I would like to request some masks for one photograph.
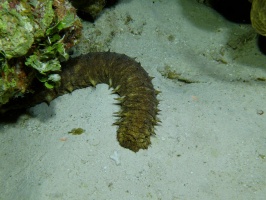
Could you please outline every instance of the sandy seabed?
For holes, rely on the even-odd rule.
[[[152,144],[148,150],[140,150],[137,154],[119,146],[116,137],[117,127],[111,125],[116,120],[113,113],[119,110],[119,106],[114,105],[116,95],[112,94],[107,85],[101,84],[94,88],[85,88],[57,98],[48,106],[44,103],[31,108],[28,115],[22,115],[16,123],[0,123],[0,200],[79,200],[83,199],[98,200],[130,200],[143,199],[182,200],[235,199],[259,200],[265,199],[266,191],[266,56],[261,54],[256,44],[256,34],[250,25],[241,25],[228,22],[213,10],[192,0],[122,0],[115,7],[105,10],[94,24],[84,22],[84,38],[83,45],[89,45],[95,42],[100,42],[95,48],[123,53],[138,60],[153,79],[154,87],[163,93],[158,94],[161,124],[156,127],[156,136],[152,137]],[[74,128],[81,128],[86,131],[80,135],[67,134]],[[86,47],[76,48],[84,54]],[[93,34],[100,36],[92,42]],[[101,46],[100,41],[105,41],[105,46]]]

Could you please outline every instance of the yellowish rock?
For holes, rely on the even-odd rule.
[[[251,21],[252,25],[254,28],[260,35],[265,36],[266,36],[266,0],[252,0],[252,7],[250,17],[251,17]]]

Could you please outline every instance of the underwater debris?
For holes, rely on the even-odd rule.
[[[76,135],[80,135],[85,132],[85,130],[81,128],[73,128],[72,130],[67,133],[69,134]]]

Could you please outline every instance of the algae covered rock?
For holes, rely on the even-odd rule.
[[[252,26],[254,27],[254,28],[260,35],[265,36],[266,36],[266,1],[264,0],[252,0],[252,7],[250,15],[251,19]]]
[[[23,0],[19,1],[15,0],[0,0],[0,69],[1,73],[0,80],[0,106],[8,102],[11,97],[21,96],[25,93],[29,92],[33,92],[31,88],[31,84],[34,79],[38,78],[38,80],[44,83],[46,87],[53,87],[60,78],[58,74],[61,68],[60,62],[68,59],[68,55],[67,50],[77,43],[81,33],[81,23],[79,19],[76,15],[75,9],[68,1],[62,0]]]
[[[1,4],[2,9],[0,11],[0,33],[1,35],[0,40],[0,44],[1,50],[5,52],[5,55],[7,59],[14,57],[18,57],[26,54],[30,48],[34,41],[34,29],[30,19],[21,15],[14,9],[9,9],[9,5],[8,2],[4,2],[6,3]]]

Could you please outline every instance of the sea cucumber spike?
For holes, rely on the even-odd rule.
[[[156,90],[155,91],[156,95],[160,94],[161,92],[162,91]]]
[[[112,80],[113,79],[109,78],[109,90],[111,88],[113,84],[112,85]]]
[[[120,97],[114,98],[114,99],[121,102],[124,101],[125,97],[123,96],[124,97]]]
[[[120,124],[120,122],[118,121],[115,122],[111,125],[114,125],[119,126]]]
[[[160,124],[162,122],[157,116],[156,119],[156,124]]]
[[[121,87],[121,85],[117,85],[119,86],[116,86],[116,88],[112,90],[111,94],[112,93],[113,94],[118,92]]]
[[[95,80],[89,77],[89,80],[93,87],[96,87],[97,84]]]
[[[155,108],[157,114],[158,113],[161,111],[161,110],[157,108]]]
[[[114,111],[113,116],[117,117],[121,117],[122,115],[122,111],[117,111],[119,112],[115,112]]]
[[[112,104],[116,105],[120,105],[121,107],[122,103],[122,102],[119,101]]]
[[[116,101],[121,101],[123,99],[120,97],[114,98]]]

